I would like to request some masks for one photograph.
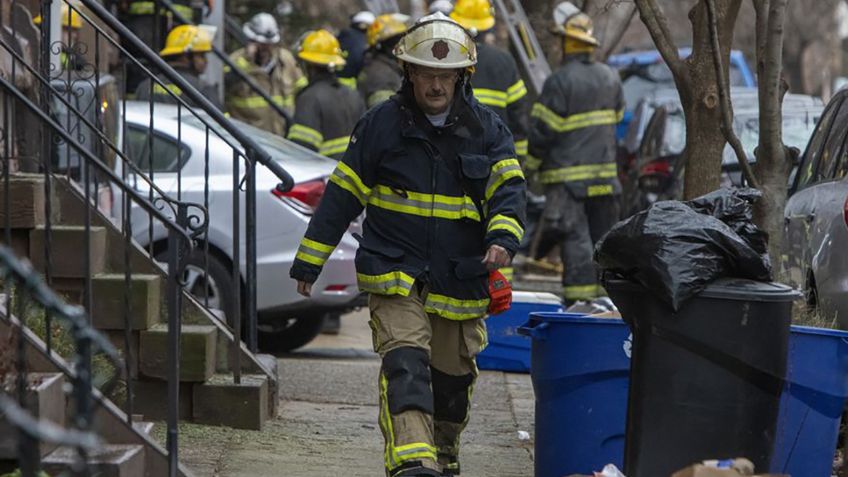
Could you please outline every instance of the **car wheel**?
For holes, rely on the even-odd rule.
[[[230,266],[211,253],[208,257],[208,267],[202,250],[193,250],[187,258],[183,275],[183,280],[186,289],[199,303],[207,308],[219,319],[226,322],[232,329],[233,291],[233,283]],[[167,252],[163,252],[157,255],[157,261],[167,263]]]
[[[307,314],[297,317],[286,317],[260,323],[258,327],[258,344],[261,351],[272,353],[284,353],[301,347],[312,341],[322,330],[326,314],[315,313],[317,314]]]

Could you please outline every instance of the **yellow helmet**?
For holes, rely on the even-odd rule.
[[[61,23],[61,27],[69,27],[75,29],[80,29],[82,26],[82,20],[79,13],[76,11],[71,12],[68,4],[62,4],[61,9],[62,18]],[[40,14],[33,19],[33,23],[39,26],[42,22],[42,18]]]
[[[408,24],[410,17],[403,14],[395,13],[393,14],[385,14],[378,16],[374,22],[369,27],[367,31],[367,38],[368,44],[372,47],[379,43],[404,33],[408,30]]]
[[[212,42],[214,35],[214,27],[187,25],[179,25],[171,30],[167,36],[165,46],[160,52],[160,56],[164,57],[167,56],[180,55],[186,53],[204,53],[212,51]]]
[[[599,42],[593,35],[593,23],[590,17],[581,11],[569,1],[558,4],[553,13],[554,20],[556,24],[555,33],[566,37],[566,43],[581,49],[589,49],[598,46]],[[575,41],[567,41],[570,39]],[[581,47],[580,43],[584,43]]]
[[[332,69],[339,69],[344,66],[345,62],[340,45],[336,37],[326,30],[322,29],[320,30],[308,32],[298,46],[297,54],[300,59],[307,62],[320,65],[325,65]]]
[[[491,29],[495,24],[494,10],[489,0],[457,0],[456,4],[450,16],[461,25],[468,30],[485,31]]]

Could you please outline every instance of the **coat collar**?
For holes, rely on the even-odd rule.
[[[411,83],[405,79],[401,88],[392,98],[398,105],[403,115],[403,120],[401,126],[401,132],[404,137],[414,137],[424,139],[437,129],[445,130],[455,136],[465,140],[483,135],[483,129],[479,118],[475,110],[476,100],[471,92],[470,84],[466,81],[460,87],[451,107],[446,124],[443,128],[437,128],[431,124],[415,101]]]

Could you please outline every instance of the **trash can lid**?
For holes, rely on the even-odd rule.
[[[538,304],[562,305],[562,301],[559,297],[551,293],[545,292],[514,291],[513,291],[513,303]]]
[[[785,284],[774,282],[761,282],[747,279],[735,278],[721,278],[709,284],[698,296],[700,297],[763,302],[778,302],[793,301],[802,297],[800,292]]]

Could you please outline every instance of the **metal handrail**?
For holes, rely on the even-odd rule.
[[[145,210],[171,230],[179,234],[189,243],[193,243],[194,239],[191,232],[185,228],[180,226],[158,208],[145,197],[127,184],[107,166],[100,161],[95,155],[77,141],[61,126],[57,124],[53,118],[46,114],[27,97],[16,88],[6,79],[0,76],[0,86],[23,104],[34,114],[80,154],[113,182],[117,184],[125,194],[131,197]],[[203,224],[209,220],[205,210],[200,204],[191,204],[191,206],[203,211],[204,215]],[[175,202],[173,199],[166,199]]]
[[[199,92],[157,54],[122,23],[109,13],[107,9],[96,0],[80,0],[81,3],[97,15],[99,19],[116,32],[136,50],[136,54],[142,57],[151,64],[156,66],[160,72],[178,87],[201,109],[205,111],[213,120],[219,124],[234,138],[242,145],[249,160],[257,162],[268,168],[281,180],[280,189],[286,191],[290,190],[294,185],[293,179],[284,168],[271,158],[270,154],[261,147],[248,135],[235,126],[212,102]]]
[[[225,64],[229,67],[232,73],[239,77],[241,81],[245,82],[252,91],[262,97],[271,108],[285,120],[286,131],[292,122],[292,119],[288,113],[274,101],[270,94],[263,90],[262,87],[240,69],[229,57],[226,53],[213,44],[212,49],[213,53]],[[170,0],[157,0],[155,1],[169,11],[176,20],[182,24],[193,24],[190,20],[184,17],[174,6]]]

